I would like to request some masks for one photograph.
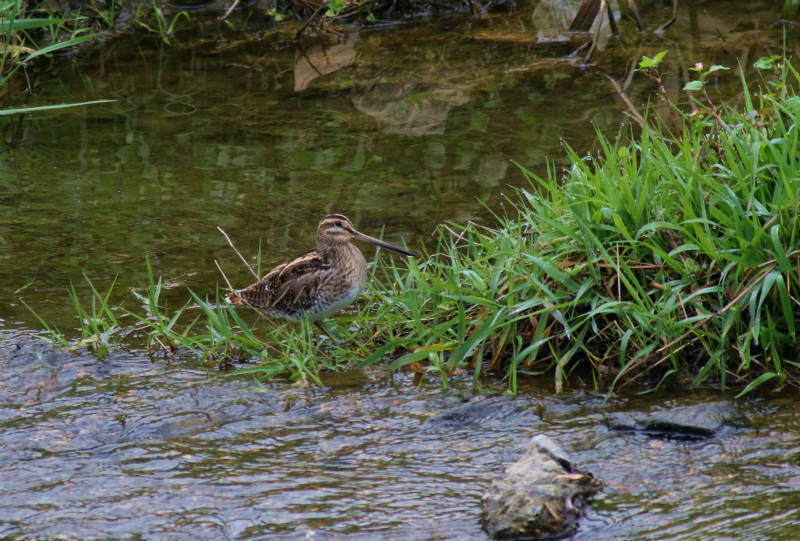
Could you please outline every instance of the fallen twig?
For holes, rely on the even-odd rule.
[[[604,73],[602,75],[609,81],[617,94],[629,110],[629,114],[642,128],[644,125],[644,118],[638,111],[619,85],[612,77]]]
[[[235,247],[230,238],[227,234],[221,227],[217,226],[217,228],[225,238],[230,246],[235,252],[250,271],[256,279],[257,280],[261,279],[256,272],[252,268],[236,247]],[[232,291],[234,289],[231,287]]]
[[[219,21],[223,21],[226,20],[231,13],[237,6],[240,0],[235,0],[226,12],[219,19]]]

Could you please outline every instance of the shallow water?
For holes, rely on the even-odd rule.
[[[605,403],[600,395],[578,391],[555,397],[546,382],[530,382],[515,400],[490,386],[485,395],[471,395],[469,383],[455,381],[453,390],[443,393],[436,384],[414,386],[407,375],[345,374],[321,389],[274,384],[252,392],[250,383],[181,363],[154,362],[138,355],[116,354],[103,363],[90,356],[57,352],[20,334],[3,333],[0,427],[4,447],[0,459],[0,537],[50,538],[66,534],[68,539],[144,537],[150,539],[333,539],[485,539],[479,523],[481,495],[508,464],[517,459],[532,435],[545,433],[565,447],[582,469],[593,473],[604,485],[573,539],[795,539],[800,523],[800,420],[795,397],[747,400],[738,404],[754,425],[708,442],[685,442],[610,431],[602,420],[609,411],[663,408],[721,398],[702,391],[681,397],[617,398]]]
[[[485,382],[485,395],[474,395],[469,381],[456,380],[446,393],[433,381],[416,388],[406,374],[351,373],[329,378],[322,389],[275,383],[254,392],[251,382],[189,361],[151,358],[135,348],[99,360],[89,354],[58,352],[31,337],[42,325],[19,303],[21,298],[68,334],[75,323],[65,288],[86,272],[102,290],[118,275],[117,299],[133,300],[127,290],[146,286],[145,257],[149,257],[175,303],[186,300],[185,288],[211,292],[219,279],[213,261],[218,259],[234,281],[248,281],[248,275],[215,227],[222,226],[249,257],[262,245],[265,268],[312,245],[316,220],[327,212],[345,212],[360,229],[412,247],[429,241],[432,229],[444,220],[492,222],[488,208],[502,211],[502,193],[525,182],[511,159],[543,175],[549,159],[563,165],[563,141],[582,154],[596,149],[593,124],[611,136],[630,127],[604,73],[623,83],[627,62],[669,48],[665,83],[676,100],[694,62],[751,65],[756,58],[780,52],[781,29],[770,2],[706,2],[682,8],[677,23],[663,34],[626,33],[623,42],[607,40],[590,65],[565,58],[578,38],[554,30],[542,1],[478,19],[447,18],[436,24],[350,32],[341,43],[305,41],[300,48],[278,47],[271,36],[228,35],[170,49],[154,47],[152,41],[110,40],[89,56],[62,63],[39,79],[31,105],[114,97],[113,104],[2,119],[0,175],[0,537],[12,538],[283,539],[480,539],[480,497],[492,479],[521,454],[532,434],[547,433],[604,484],[574,539],[795,539],[800,525],[800,429],[795,395],[755,398],[737,402],[754,426],[707,442],[682,442],[611,432],[602,421],[606,412],[640,410],[721,399],[712,391],[611,399],[579,389],[554,397],[550,381],[526,381],[516,399],[505,396],[503,382]],[[719,73],[709,91],[737,102],[740,83],[736,74]],[[636,75],[626,91],[638,108],[651,98],[652,84]],[[668,19],[669,9],[656,2],[641,11],[649,29]],[[790,53],[797,42],[794,27],[788,27]]]

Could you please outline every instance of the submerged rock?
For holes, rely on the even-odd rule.
[[[506,395],[496,397],[480,398],[440,412],[425,420],[422,424],[422,430],[431,432],[464,430],[485,429],[497,426],[505,428],[516,424],[530,426],[538,421],[538,416],[522,403],[516,401]]]
[[[738,411],[732,404],[725,402],[712,402],[679,407],[646,413],[636,412],[620,412],[614,413],[607,417],[606,422],[611,429],[615,430],[644,432],[650,435],[670,438],[685,439],[703,439],[723,435],[728,431],[738,427],[743,427],[749,424],[745,416]]]
[[[531,439],[529,448],[517,462],[507,468],[504,478],[493,481],[492,485],[482,499],[482,524],[488,534],[496,538],[519,538],[536,539],[568,534],[575,529],[581,508],[585,503],[587,497],[599,490],[599,484],[590,473],[576,472],[568,456],[561,447],[545,435],[538,435]]]

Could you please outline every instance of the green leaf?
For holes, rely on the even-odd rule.
[[[82,36],[78,36],[66,41],[52,44],[36,51],[32,53],[22,60],[22,63],[26,63],[32,59],[39,56],[63,49],[68,48],[100,35],[98,34],[87,34]]]
[[[775,62],[781,58],[780,55],[774,55],[769,57],[762,57],[757,60],[753,65],[754,68],[765,70],[770,70],[774,68]]]
[[[691,81],[687,83],[686,84],[683,89],[683,90],[690,91],[702,90],[704,84],[702,81],[697,80],[695,81]]]
[[[0,20],[0,32],[16,31],[27,30],[51,26],[65,23],[69,19],[41,18],[29,18],[25,19],[15,19],[9,23],[8,20]]]
[[[648,57],[645,55],[643,55],[642,59],[639,63],[639,69],[648,69],[653,68],[658,66],[667,52],[669,50],[664,50],[655,55],[653,58]]]
[[[766,372],[758,377],[747,385],[735,398],[739,398],[758,387],[763,383],[773,378],[778,376],[778,374],[774,372]]]
[[[328,4],[328,8],[325,16],[334,17],[339,16],[339,14],[345,6],[344,0],[329,0],[327,6]]]

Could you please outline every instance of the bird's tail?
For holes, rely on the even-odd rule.
[[[225,299],[227,303],[235,305],[244,303],[243,299],[239,295],[240,291],[235,291],[225,295]]]

